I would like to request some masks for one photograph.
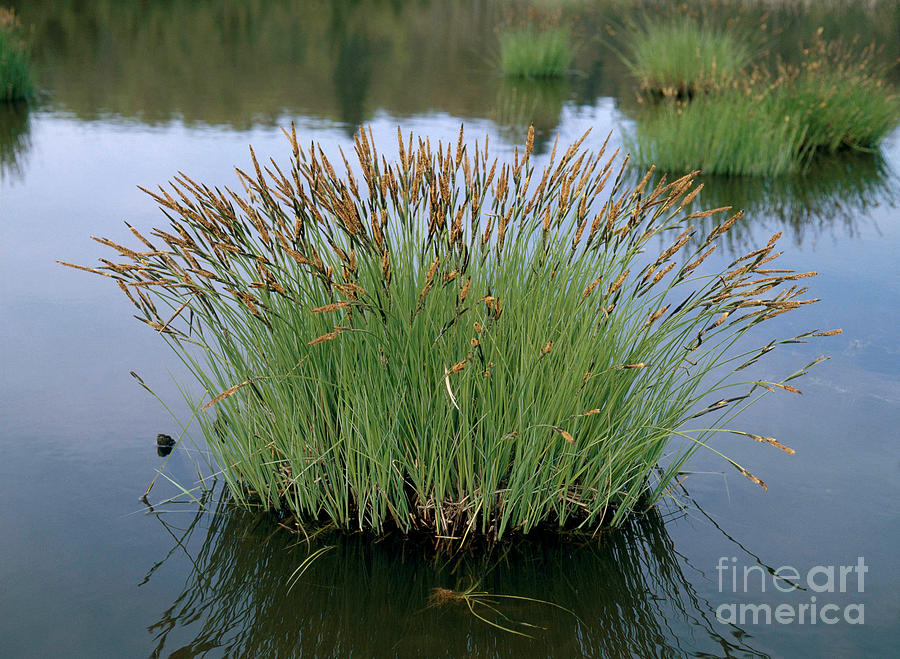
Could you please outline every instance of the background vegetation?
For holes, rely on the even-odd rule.
[[[567,32],[560,28],[544,31],[530,27],[506,31],[500,35],[501,51],[501,68],[504,73],[511,76],[533,78],[553,78],[565,75],[574,57],[571,39]]]
[[[23,35],[22,27],[13,11],[0,7],[0,104],[27,100],[34,94],[34,87],[30,66],[28,48]]]
[[[666,171],[682,172],[700,169],[711,174],[773,176],[804,171],[815,155],[849,149],[873,150],[900,120],[900,95],[888,81],[889,66],[876,57],[875,46],[861,47],[854,42],[826,41],[820,28],[811,43],[802,49],[803,57],[797,66],[780,61],[773,67],[749,63],[749,50],[740,51],[738,33],[707,26],[683,17],[673,23],[650,23],[629,34],[632,41],[629,65],[645,94],[638,116],[637,133],[629,143],[639,164],[654,164]],[[661,55],[677,48],[682,53],[675,66]],[[719,66],[727,51],[733,53],[726,66]]]

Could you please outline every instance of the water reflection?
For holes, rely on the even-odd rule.
[[[531,80],[527,79],[504,79],[499,86],[496,97],[496,102],[490,114],[491,119],[500,129],[501,134],[510,144],[524,144],[529,127],[533,123],[535,127],[535,154],[545,153],[555,137],[554,132],[559,123],[563,106],[570,95],[570,87],[568,79]]]
[[[255,515],[220,503],[214,514],[199,514],[187,528],[175,529],[176,515],[158,514],[158,519],[175,541],[172,552],[150,570],[147,581],[174,556],[187,556],[193,567],[180,594],[148,629],[155,639],[154,655],[192,656],[211,650],[237,656],[348,656],[359,653],[365,656],[559,655],[604,657],[709,655],[720,656],[759,656],[741,629],[715,623],[711,605],[700,597],[691,582],[699,577],[675,548],[657,511],[604,538],[600,545],[578,546],[557,541],[524,542],[484,559],[467,556],[435,558],[411,541],[392,537],[376,542],[365,536],[340,536],[317,541],[335,547],[315,560],[292,589],[288,578],[310,552],[303,540],[275,526],[272,517]],[[429,595],[435,587],[461,590],[477,584],[482,591],[545,599],[569,608],[578,616],[535,603],[496,600],[507,627],[523,621],[539,627],[515,627],[533,635],[533,640],[498,631],[473,617],[461,602],[428,607]]]
[[[286,111],[344,124],[350,132],[381,108],[402,117],[438,109],[459,116],[487,116],[499,80],[488,52],[495,45],[493,2],[417,2],[397,0],[271,0],[222,0],[205,2],[127,3],[114,0],[30,0],[13,3],[25,24],[33,26],[35,62],[43,85],[52,90],[54,106],[88,121],[111,116],[155,124],[171,121],[224,125],[242,129],[258,123],[275,125]]]
[[[357,32],[341,37],[338,46],[333,78],[340,120],[346,128],[349,137],[353,137],[357,127],[363,123],[367,117],[366,110],[366,98],[372,81],[373,63],[378,46],[367,34]]]
[[[212,0],[201,2],[138,3],[113,0],[8,0],[33,33],[33,57],[41,84],[52,93],[52,106],[87,120],[112,117],[156,124],[177,120],[242,128],[260,124],[276,125],[289,113],[342,124],[349,133],[381,111],[401,118],[439,111],[461,118],[497,116],[500,125],[518,127],[526,110],[549,135],[557,128],[560,104],[567,99],[591,106],[601,96],[632,97],[634,86],[605,28],[625,25],[630,18],[660,11],[658,0],[638,0],[609,3],[561,2],[557,21],[572,28],[577,50],[574,75],[560,86],[530,87],[506,82],[497,72],[499,45],[494,29],[508,19],[510,6],[530,7],[536,3],[505,0],[457,0],[451,3],[416,0]],[[890,64],[900,55],[900,41],[895,39],[900,14],[888,0],[823,10],[813,4],[800,11],[790,3],[768,7],[755,3],[723,2],[708,10],[716,18],[736,13],[738,4],[747,24],[756,24],[767,11],[772,57],[788,57],[823,24],[830,34],[861,35],[885,45],[882,58]]]
[[[800,247],[811,245],[823,237],[854,238],[860,234],[863,222],[871,222],[873,209],[883,206],[894,207],[898,202],[900,177],[880,153],[846,152],[836,156],[823,157],[813,163],[805,174],[772,178],[752,177],[700,176],[697,180],[705,186],[688,210],[697,211],[730,206],[733,212],[743,210],[743,215],[720,240],[721,247],[727,255],[740,256],[757,247],[772,233],[781,232],[786,240]],[[702,241],[711,229],[724,219],[722,213],[691,221],[696,228],[696,241]],[[636,184],[647,170],[630,168],[629,177],[632,185]],[[661,175],[652,176],[651,185],[660,182]],[[670,174],[668,180],[676,177]]]
[[[760,224],[771,232],[780,231],[797,246],[809,245],[822,237],[856,237],[860,229],[858,223],[866,220],[874,207],[896,203],[897,176],[880,153],[845,153],[838,156],[824,157],[813,163],[808,171],[801,175],[762,179],[751,177],[703,177],[704,188],[695,204],[697,209],[727,206],[744,210],[744,215],[723,238],[723,247],[736,256],[758,247]],[[716,216],[698,222],[699,234],[710,230],[721,219]]]
[[[24,157],[30,147],[30,119],[28,107],[24,105],[10,105],[0,104],[0,182],[7,178],[16,178],[22,176],[22,166]]]

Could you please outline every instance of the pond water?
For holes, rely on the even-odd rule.
[[[34,32],[36,69],[46,95],[31,109],[0,109],[0,563],[0,655],[9,656],[357,655],[362,656],[888,656],[900,636],[900,453],[897,440],[900,423],[900,213],[893,202],[900,190],[900,129],[889,136],[880,153],[820,163],[805,177],[772,182],[707,181],[703,205],[741,205],[748,213],[729,238],[726,263],[782,230],[786,265],[821,272],[810,286],[820,301],[765,333],[843,327],[844,335],[772,354],[767,372],[785,375],[826,351],[832,358],[801,381],[802,396],[774,395],[742,414],[740,426],[774,436],[798,450],[793,457],[746,440],[721,439],[717,447],[765,479],[766,494],[711,454],[697,454],[677,506],[669,503],[584,547],[542,539],[487,556],[436,556],[395,536],[377,543],[361,536],[321,538],[312,546],[331,547],[292,581],[310,548],[266,518],[209,501],[207,508],[163,502],[178,490],[160,478],[146,507],[138,500],[162,463],[153,442],[158,431],[175,434],[188,413],[175,382],[190,380],[156,336],[131,318],[130,307],[107,281],[60,267],[56,259],[88,264],[105,255],[91,234],[128,242],[124,219],[144,231],[164,218],[137,186],[162,184],[181,169],[200,182],[231,185],[251,143],[259,154],[283,161],[288,151],[280,129],[294,121],[304,139],[347,150],[358,124],[366,123],[389,154],[397,127],[453,142],[462,122],[471,141],[487,133],[498,151],[509,155],[534,119],[541,158],[557,133],[564,144],[592,127],[591,146],[634,128],[624,107],[633,93],[615,54],[593,33],[620,19],[627,3],[563,3],[580,28],[577,73],[556,84],[512,84],[495,73],[497,24],[510,18],[508,5],[490,2],[322,1],[121,3],[113,0],[11,2]],[[770,25],[778,44],[791,44],[823,25],[828,35],[859,33],[885,43],[885,57],[897,59],[900,2],[802,11],[771,1]],[[541,599],[560,605],[497,597],[492,602],[526,638],[490,627],[462,601],[429,601],[434,588]],[[804,621],[720,620],[732,603],[807,608]],[[784,565],[797,570],[804,589],[783,593],[768,571]],[[186,452],[175,450],[165,472],[189,484],[195,480]],[[868,572],[846,571],[846,592],[839,592],[839,566],[857,566],[861,560]],[[160,394],[169,411],[134,381],[132,369]],[[483,597],[473,597],[473,611],[494,620]],[[833,593],[826,582],[829,566],[837,570]]]

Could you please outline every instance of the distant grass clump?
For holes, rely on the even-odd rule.
[[[20,23],[12,10],[0,8],[0,103],[9,103],[23,101],[31,97],[34,90],[27,47],[21,33]]]
[[[554,78],[564,76],[573,61],[574,53],[569,33],[565,29],[559,28],[540,30],[533,27],[509,29],[500,34],[501,50],[501,70],[508,76],[531,78]]]
[[[703,23],[689,17],[682,16],[664,19],[648,19],[629,34],[628,52],[624,59],[632,74],[639,82],[643,90],[669,97],[682,97],[712,90],[726,84],[740,74],[751,61],[753,50],[749,42],[730,30]]]
[[[85,269],[113,279],[138,310],[138,318],[159,332],[192,370],[205,393],[190,399],[210,452],[237,502],[282,511],[304,525],[326,520],[341,528],[429,533],[443,541],[496,540],[540,526],[591,531],[621,524],[633,510],[651,505],[665,494],[687,458],[721,431],[793,452],[768,436],[728,429],[734,404],[778,389],[797,392],[789,382],[812,364],[783,380],[736,382],[738,372],[781,343],[801,340],[813,331],[759,348],[734,345],[751,327],[809,303],[796,282],[813,274],[771,269],[777,237],[718,272],[702,274],[701,266],[740,213],[697,236],[691,223],[722,211],[687,212],[698,191],[691,176],[649,187],[650,173],[632,189],[624,187],[623,166],[581,148],[584,137],[560,155],[555,146],[542,174],[532,164],[534,130],[507,164],[489,158],[487,140],[471,154],[461,131],[456,147],[398,136],[399,162],[379,157],[370,133],[356,136],[359,180],[349,165],[341,178],[318,145],[302,148],[293,132],[289,136],[292,158],[288,167],[256,162],[249,173],[238,171],[246,193],[208,188],[182,175],[152,197],[165,209],[170,224],[146,236],[131,228],[142,247],[134,249],[97,237],[125,259]],[[741,465],[727,461],[756,484],[764,484]]]
[[[780,95],[784,111],[800,118],[809,127],[805,142],[818,151],[833,152],[843,148],[874,149],[892,129],[900,118],[900,94],[887,80],[887,67],[876,62],[876,49],[869,47],[856,51],[850,43],[824,41],[820,31],[813,44],[804,51],[805,56],[798,69],[784,68],[773,86],[776,94]]]
[[[700,169],[709,174],[775,176],[803,172],[816,155],[834,153],[843,149],[872,150],[892,130],[900,117],[900,96],[886,81],[886,70],[876,64],[872,47],[858,51],[843,43],[822,41],[820,32],[814,45],[804,51],[804,59],[798,67],[779,66],[775,74],[761,67],[747,71],[702,95],[663,93],[667,97],[658,102],[644,98],[636,135],[629,141],[637,162],[643,165],[654,164],[665,171],[685,172]]]
[[[698,169],[710,174],[768,176],[797,171],[808,158],[810,150],[805,141],[807,129],[797,116],[791,122],[781,104],[782,98],[764,91],[758,93],[730,90],[725,92],[685,102],[664,102],[644,111],[638,122],[637,135],[627,139],[627,145],[636,161],[642,165],[651,163],[663,171],[683,172]],[[782,117],[781,121],[774,121],[773,117]]]

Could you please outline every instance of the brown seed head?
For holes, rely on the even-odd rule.
[[[524,159],[527,160],[533,150],[535,133],[534,124],[532,123],[529,128],[526,140]]]
[[[307,345],[310,346],[314,346],[324,342],[329,341],[334,339],[338,336],[342,329],[336,329],[335,331],[329,332],[310,341]]]
[[[608,297],[621,287],[630,272],[630,269],[628,269],[620,275],[610,286],[606,293],[606,297]]]
[[[430,284],[433,279],[438,267],[441,261],[440,258],[436,258],[431,262],[431,266],[428,270],[428,274],[425,275],[425,283]]]
[[[570,444],[574,444],[575,440],[573,436],[569,432],[562,428],[554,425],[553,430],[560,434],[560,435],[566,442]]]
[[[459,297],[460,303],[464,302],[469,292],[471,281],[471,277],[469,277],[463,285],[460,291]]]
[[[351,303],[348,301],[340,301],[342,302],[335,303],[312,309],[310,313],[326,313],[336,311],[348,307]]]
[[[589,297],[599,284],[603,277],[602,273],[592,282],[586,288],[583,294],[584,299],[585,298]]]
[[[468,358],[454,364],[449,370],[449,373],[452,374],[458,373],[464,369],[468,362]]]
[[[651,325],[663,315],[669,307],[669,305],[667,305],[650,314],[644,326],[646,327]]]

